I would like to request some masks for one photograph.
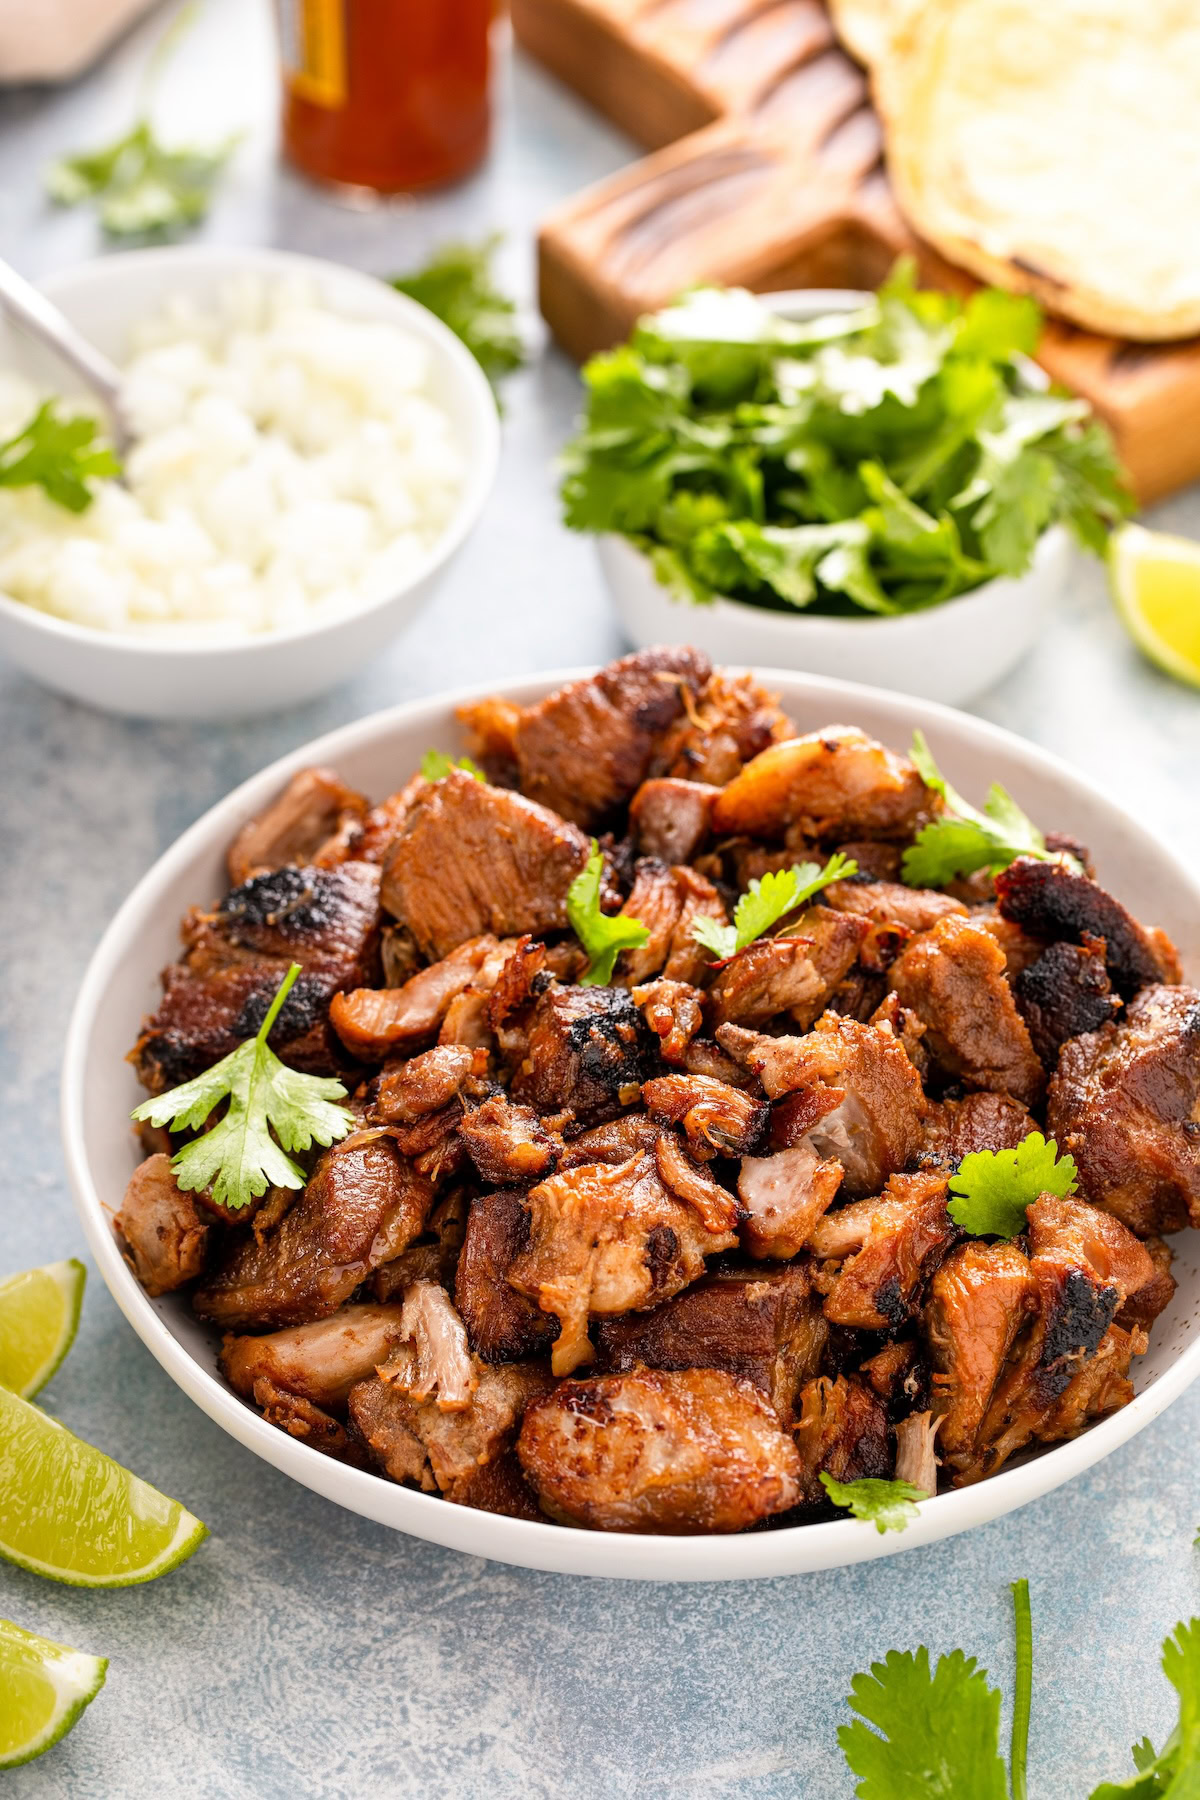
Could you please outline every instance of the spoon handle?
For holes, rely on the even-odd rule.
[[[109,417],[115,447],[122,456],[130,446],[130,435],[123,417],[120,403],[121,375],[116,365],[91,344],[44,294],[4,261],[0,259],[0,304],[13,319],[43,341],[80,375],[86,384],[98,395]]]

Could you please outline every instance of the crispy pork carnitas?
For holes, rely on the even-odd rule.
[[[238,1394],[312,1449],[469,1507],[609,1531],[730,1532],[821,1518],[849,1484],[963,1485],[994,1473],[1014,1454],[1070,1436],[1131,1398],[1130,1367],[1174,1289],[1164,1234],[1200,1221],[1200,993],[1183,985],[1173,946],[1097,884],[1083,846],[1042,836],[1006,795],[978,814],[943,782],[921,739],[908,759],[843,723],[802,734],[751,677],[713,670],[695,649],[638,652],[528,708],[497,698],[463,710],[470,760],[435,754],[376,805],[324,769],[305,770],[229,847],[230,892],[184,918],[184,950],[130,1056],[156,1107],[115,1228],[148,1294],[185,1289],[195,1316],[224,1334],[220,1366]],[[274,1070],[253,1186],[214,1178],[226,1108],[252,1107],[254,1036]],[[309,1087],[324,1096],[325,1134],[297,1125]]]

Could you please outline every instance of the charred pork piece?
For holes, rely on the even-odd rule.
[[[532,707],[523,709],[513,735],[519,788],[533,800],[582,826],[594,827],[628,801],[646,776],[659,738],[697,696],[712,670],[704,653],[684,647],[646,649],[612,663],[592,677],[567,685]]]
[[[754,1258],[788,1259],[794,1256],[807,1244],[814,1228],[834,1199],[843,1180],[842,1164],[833,1160],[821,1160],[806,1138],[796,1144],[764,1157],[742,1157],[737,1189],[745,1215],[741,1227],[742,1246]]]
[[[923,1083],[927,1077],[930,1067],[930,1059],[922,1041],[925,1034],[925,1027],[915,1013],[903,1006],[894,992],[887,991],[864,1021],[874,1027],[884,1027],[900,1043]],[[833,1003],[831,1010],[841,1012],[848,1010]]]
[[[922,1155],[934,1158],[947,1169],[956,1169],[964,1156],[978,1152],[1017,1148],[1037,1125],[1024,1106],[1007,1095],[981,1091],[956,1099],[948,1099],[930,1106],[924,1128]]]
[[[404,1052],[426,1042],[436,1033],[453,1000],[470,987],[482,968],[500,948],[499,940],[488,933],[465,942],[440,961],[418,972],[400,987],[363,987],[337,995],[330,1009],[330,1020],[342,1041],[354,1056],[367,1061],[383,1059],[394,1051]]]
[[[245,823],[226,855],[231,882],[237,888],[256,875],[272,872],[288,865],[331,867],[347,861],[367,813],[367,802],[361,794],[347,787],[335,773],[319,766],[298,771],[282,794],[263,813]]]
[[[480,1466],[456,1490],[455,1499],[476,1510],[545,1524],[546,1520],[533,1491],[526,1479],[514,1447],[510,1447],[490,1461]]]
[[[371,1287],[376,1299],[382,1303],[402,1297],[407,1287],[417,1280],[435,1281],[448,1289],[453,1287],[457,1265],[464,1240],[471,1195],[466,1185],[451,1188],[433,1208],[420,1235],[396,1257],[376,1269],[371,1280]]]
[[[798,1398],[799,1421],[793,1432],[801,1463],[801,1500],[808,1505],[827,1505],[827,1496],[818,1476],[823,1471],[842,1482],[864,1479],[886,1479],[893,1474],[893,1458],[887,1413],[883,1401],[857,1376],[823,1377],[810,1380],[801,1387]]]
[[[587,1336],[589,1315],[609,1316],[647,1307],[682,1290],[704,1272],[704,1258],[736,1244],[733,1231],[707,1231],[693,1207],[680,1201],[663,1184],[653,1159],[641,1153],[618,1165],[597,1164],[562,1172],[533,1188],[529,1195],[530,1243],[507,1269],[510,1284],[560,1321],[561,1330],[551,1352],[554,1374],[566,1375],[595,1355]]]
[[[948,1194],[945,1177],[936,1172],[892,1176],[880,1197],[856,1201],[822,1217],[811,1234],[809,1244],[815,1257],[842,1264],[828,1289],[824,1310],[830,1322],[860,1329],[879,1330],[900,1327],[916,1310],[923,1286],[959,1233],[947,1210]]]
[[[529,1020],[527,1055],[514,1074],[511,1085],[512,1097],[544,1114],[569,1109],[581,1124],[599,1123],[635,1103],[650,1065],[653,1039],[628,993],[617,988],[553,986],[539,997]]]
[[[663,1128],[643,1112],[627,1114],[610,1122],[586,1130],[568,1141],[560,1161],[560,1168],[573,1168],[599,1162],[618,1163],[627,1161],[635,1153],[643,1152],[654,1155]]]
[[[1046,1125],[1064,1151],[1075,1157],[1083,1193],[1144,1237],[1200,1224],[1200,990],[1178,986],[1146,987],[1130,1004],[1123,1020],[1065,1043],[1049,1093]]]
[[[385,1136],[363,1131],[324,1153],[305,1189],[276,1226],[257,1239],[243,1239],[193,1298],[196,1314],[227,1328],[261,1329],[310,1322],[333,1314],[373,1269],[401,1253],[423,1229],[433,1198],[432,1182],[418,1173]]]
[[[1086,935],[1082,946],[1061,942],[1050,945],[1035,961],[1014,976],[1012,988],[1016,1005],[1028,1028],[1035,1051],[1047,1069],[1053,1073],[1061,1047],[1067,1040],[1100,1028],[1120,1010],[1121,1000],[1112,992],[1105,964],[1105,944]]]
[[[793,723],[780,708],[777,696],[767,691],[748,674],[731,676],[719,670],[712,673],[698,698],[689,705],[662,739],[654,758],[653,774],[722,786],[738,773],[743,765],[774,742],[796,735]]]
[[[699,1076],[674,1074],[644,1083],[641,1096],[652,1118],[662,1124],[682,1126],[693,1152],[701,1158],[744,1153],[758,1147],[764,1135],[767,1122],[767,1107],[744,1092],[719,1081]]]
[[[456,708],[456,716],[467,732],[468,748],[473,756],[500,786],[515,787],[517,780],[516,757],[516,734],[524,708],[498,694]]]
[[[940,1418],[939,1442],[944,1462],[962,1480],[977,1475],[976,1444],[980,1428],[1014,1343],[1036,1307],[1036,1290],[1028,1260],[1015,1244],[971,1242],[955,1247],[933,1277],[923,1323],[933,1365],[934,1407]]]
[[[1082,943],[1088,938],[1104,942],[1107,967],[1112,984],[1123,998],[1130,999],[1146,985],[1181,980],[1176,950],[1163,933],[1144,929],[1117,900],[1091,879],[1070,869],[1065,863],[1020,857],[995,877],[1001,915],[1042,938]]]
[[[683,1068],[688,1074],[721,1081],[726,1085],[757,1095],[760,1091],[760,1085],[755,1075],[731,1056],[711,1038],[699,1037],[688,1045],[683,1058]]]
[[[970,919],[950,915],[912,941],[891,968],[890,983],[903,1005],[915,1013],[927,1029],[923,1041],[940,1069],[969,1088],[1005,1092],[1026,1105],[1034,1105],[1044,1089],[1045,1075],[1004,974],[1005,954],[993,936]]]
[[[661,1054],[667,1063],[682,1063],[692,1042],[701,1030],[703,1021],[703,996],[699,989],[688,983],[660,978],[650,983],[632,988],[632,998],[641,1011],[650,1030],[659,1038]]]
[[[271,1032],[271,1046],[289,1066],[317,1073],[333,1074],[346,1063],[328,1020],[330,1001],[337,992],[376,981],[379,973],[378,871],[358,861],[334,869],[286,868],[254,878],[235,889],[213,911],[192,910],[183,920],[184,957],[163,973],[163,998],[157,1013],[146,1022],[130,1059],[150,1092],[160,1093],[201,1073],[258,1031],[291,961],[303,967]]]
[[[173,1291],[199,1275],[203,1271],[210,1230],[193,1194],[181,1191],[176,1184],[168,1154],[155,1153],[140,1164],[130,1179],[120,1209],[113,1222],[128,1263],[151,1298]]]
[[[1147,1330],[1170,1303],[1178,1286],[1171,1272],[1174,1252],[1161,1237],[1152,1237],[1144,1240],[1143,1245],[1150,1257],[1153,1269],[1151,1278],[1130,1294],[1116,1316],[1115,1323],[1123,1328],[1130,1329],[1138,1325]]]
[[[446,1410],[413,1387],[413,1358],[406,1346],[401,1346],[376,1375],[355,1387],[350,1394],[350,1415],[382,1471],[397,1482],[410,1482],[459,1504],[475,1505],[472,1492],[484,1469],[504,1455],[511,1444],[528,1402],[548,1390],[552,1380],[543,1365],[515,1363],[492,1366],[474,1360],[474,1386],[468,1403],[461,1409]]]
[[[575,826],[522,795],[487,785],[456,769],[420,793],[393,842],[384,871],[381,896],[384,907],[410,930],[423,954],[436,961],[466,941],[489,932],[500,938],[566,927],[566,895],[572,881],[588,860],[589,842]]]
[[[786,936],[756,941],[722,966],[711,985],[711,1008],[717,1025],[734,1023],[749,1027],[765,1024],[780,1013],[788,1013],[802,1029],[807,1029],[827,1005],[835,989],[853,967],[870,929],[868,922],[820,905],[808,909]]]
[[[258,1382],[265,1380],[332,1413],[343,1409],[353,1386],[373,1373],[405,1336],[401,1305],[347,1305],[327,1319],[259,1336],[226,1336],[220,1358],[221,1371],[237,1392],[253,1398]]]
[[[738,1205],[732,1194],[718,1183],[702,1163],[695,1161],[675,1134],[663,1131],[655,1146],[655,1162],[660,1180],[675,1197],[691,1207],[708,1231],[717,1232],[732,1231],[738,1222]]]
[[[630,827],[642,855],[673,865],[692,864],[709,835],[712,804],[720,788],[702,782],[669,777],[644,780],[631,801],[629,815]]]
[[[539,1181],[554,1168],[563,1149],[562,1137],[547,1128],[532,1108],[514,1104],[502,1094],[495,1094],[468,1110],[458,1127],[458,1137],[465,1146],[479,1174],[486,1183],[501,1186]]]
[[[794,1445],[759,1389],[718,1369],[641,1370],[591,1380],[565,1382],[527,1408],[517,1445],[522,1467],[550,1516],[597,1529],[683,1534],[737,1532],[793,1505],[799,1496],[799,1461]]]
[[[1004,976],[1011,985],[1021,974],[1041,957],[1047,947],[1044,940],[1031,935],[1020,926],[1003,916],[994,903],[973,906],[969,914],[971,921],[989,934],[1003,952],[1005,961]]]
[[[647,942],[638,949],[625,951],[620,958],[619,983],[629,987],[640,985],[662,972],[671,980],[696,981],[709,965],[709,958],[691,936],[693,922],[704,915],[725,923],[725,907],[712,884],[687,867],[672,868],[648,858],[638,860],[630,895],[620,911],[644,924],[650,933]]]
[[[455,1279],[455,1302],[466,1328],[471,1349],[486,1361],[499,1362],[535,1355],[547,1350],[557,1334],[556,1320],[508,1283],[509,1268],[530,1247],[530,1218],[523,1193],[500,1191],[479,1196],[472,1201]]]
[[[805,1270],[797,1264],[782,1269],[731,1269],[708,1275],[682,1293],[650,1310],[596,1323],[596,1344],[605,1369],[623,1373],[643,1365],[660,1369],[712,1368],[753,1383],[766,1394],[784,1426],[790,1424],[798,1385],[816,1373],[829,1331]]]
[[[491,987],[486,1009],[486,1022],[493,1032],[499,1032],[512,1014],[520,1012],[537,991],[539,983],[546,983],[550,977],[546,974],[548,954],[546,945],[524,933],[514,944],[509,939],[508,952]]]
[[[406,1061],[384,1066],[367,1115],[370,1123],[409,1126],[453,1101],[475,1069],[476,1055],[469,1047],[457,1045],[439,1045]]]
[[[941,918],[949,915],[966,916],[967,907],[938,890],[912,888],[898,882],[855,878],[833,883],[824,890],[822,898],[828,907],[863,917],[877,925],[915,934],[928,930]]]
[[[887,1405],[892,1415],[899,1408],[908,1409],[928,1385],[921,1344],[912,1338],[891,1341],[860,1365],[858,1373],[867,1384]]]
[[[1124,1404],[1132,1394],[1124,1380],[1130,1354],[1146,1343],[1144,1332],[1122,1333],[1112,1322],[1129,1297],[1150,1284],[1156,1273],[1150,1254],[1119,1221],[1084,1202],[1045,1195],[1028,1208],[1031,1276],[1038,1309],[1000,1379],[976,1437],[975,1456],[960,1472],[963,1483],[996,1472],[1007,1459],[1033,1440],[1047,1441],[1075,1434],[1099,1409]],[[1089,1374],[1088,1365],[1100,1355],[1100,1369]]]
[[[844,1192],[849,1199],[877,1193],[888,1175],[904,1169],[920,1148],[925,1102],[921,1083],[909,1058],[890,1031],[828,1013],[807,1036],[772,1038],[724,1027],[717,1035],[722,1046],[756,1073],[770,1099],[802,1092],[807,1100],[792,1112],[788,1141],[806,1140],[820,1159],[837,1159],[844,1171]]]
[[[772,745],[747,764],[724,788],[713,805],[712,828],[719,833],[778,839],[792,826],[819,843],[859,835],[866,837],[907,839],[932,805],[931,795],[914,766],[853,727],[834,726]]]
[[[276,1385],[269,1377],[263,1376],[255,1382],[252,1397],[267,1422],[322,1454],[356,1467],[370,1468],[370,1459],[353,1428],[347,1429],[339,1419],[303,1396]]]

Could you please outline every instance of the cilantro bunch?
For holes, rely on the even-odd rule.
[[[586,417],[566,453],[562,493],[565,521],[572,529],[627,535],[650,555],[660,581],[697,603],[723,595],[779,610],[895,614],[936,605],[996,577],[1027,570],[1042,532],[1061,520],[1093,551],[1103,551],[1107,529],[1131,508],[1108,435],[1082,400],[1035,385],[1023,359],[1034,349],[1040,328],[1039,308],[1027,298],[985,289],[968,300],[917,290],[911,266],[902,263],[876,297],[859,311],[798,323],[778,317],[745,291],[699,290],[637,325],[630,342],[586,365]]]

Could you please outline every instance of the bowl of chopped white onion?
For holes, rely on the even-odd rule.
[[[435,316],[379,279],[323,261],[273,250],[183,247],[135,251],[79,266],[43,284],[70,321],[123,369],[122,408],[135,436],[120,479],[88,478],[89,504],[75,512],[40,485],[0,486],[0,651],[43,683],[98,707],[145,716],[222,718],[300,702],[350,676],[412,620],[478,519],[495,479],[500,429],[493,396],[475,359]],[[0,441],[15,438],[48,397],[60,418],[98,409],[50,354],[12,330],[0,344]]]

